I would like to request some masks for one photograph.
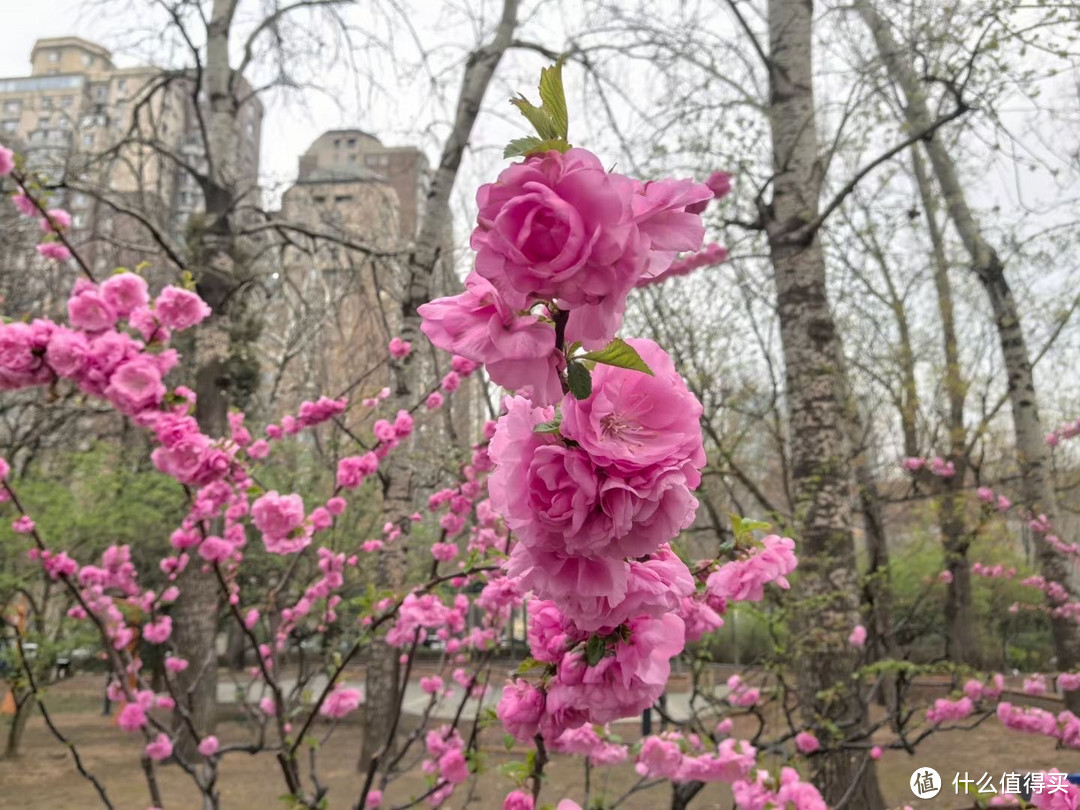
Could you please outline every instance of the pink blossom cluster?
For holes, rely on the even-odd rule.
[[[67,261],[72,255],[70,250],[59,236],[72,226],[72,217],[65,209],[51,208],[46,209],[33,198],[22,185],[17,183],[19,191],[11,197],[12,202],[23,216],[39,218],[39,225],[45,236],[44,240],[35,247],[40,256],[57,261]],[[9,176],[15,169],[15,159],[13,151],[0,145],[0,177]]]
[[[455,728],[444,726],[439,729],[428,731],[425,737],[425,745],[428,756],[421,764],[422,771],[436,777],[438,787],[428,799],[432,806],[438,807],[450,796],[456,786],[466,781],[469,776],[469,767],[464,752],[465,743]]]
[[[1054,430],[1046,435],[1045,440],[1050,447],[1056,447],[1062,440],[1066,440],[1074,438],[1080,434],[1080,417],[1072,422],[1062,424]]]
[[[996,509],[1000,512],[1007,512],[1012,506],[1012,502],[1007,496],[997,493],[989,487],[982,486],[976,489],[976,497],[983,503]]]
[[[756,764],[756,749],[747,741],[728,738],[721,741],[714,752],[699,752],[691,740],[679,733],[675,732],[657,736],[647,737],[642,741],[635,768],[639,776],[652,778],[661,777],[677,782],[700,781],[709,782],[719,781],[733,783],[747,778]]]
[[[972,574],[988,578],[1011,579],[1017,575],[1017,571],[1015,567],[1006,567],[1000,564],[991,566],[977,561],[972,564],[971,569]]]
[[[925,458],[919,457],[905,457],[901,462],[901,467],[909,472],[914,473],[924,469],[928,470],[932,475],[943,478],[950,478],[956,475],[955,462],[938,457]]]
[[[732,601],[761,601],[764,597],[764,586],[771,582],[784,589],[791,587],[786,577],[794,571],[797,565],[797,559],[794,553],[794,540],[770,534],[762,539],[760,545],[752,548],[749,553],[739,559],[726,563],[710,575],[707,582],[709,594]]]
[[[812,784],[802,781],[797,771],[790,767],[783,767],[780,772],[779,779],[774,780],[767,770],[757,770],[754,780],[744,779],[734,782],[732,788],[736,807],[740,810],[772,810],[772,808],[790,808],[794,810],[827,810],[827,805],[816,788]]]
[[[974,711],[974,703],[970,697],[966,696],[954,701],[944,698],[940,698],[935,701],[932,707],[927,710],[926,715],[928,722],[935,724],[961,720],[971,715]]]
[[[596,155],[578,147],[565,153],[551,151],[505,168],[495,183],[483,185],[478,192],[479,217],[470,243],[478,255],[464,293],[420,306],[423,331],[436,346],[485,366],[493,382],[529,396],[537,406],[554,404],[561,396],[559,373],[566,364],[551,321],[557,312],[569,312],[564,335],[569,344],[580,341],[589,349],[601,348],[611,340],[622,321],[627,295],[639,280],[657,276],[668,269],[679,251],[698,251],[705,233],[699,212],[687,210],[714,197],[712,189],[688,180],[661,180],[644,184],[605,169]]]
[[[995,673],[991,678],[989,683],[983,683],[975,679],[970,679],[964,684],[963,691],[965,695],[973,701],[977,702],[981,700],[997,701],[1004,690],[1005,685],[1004,676],[1000,673]]]

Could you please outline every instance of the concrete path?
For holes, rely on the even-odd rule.
[[[217,702],[223,704],[232,704],[242,702],[257,704],[260,698],[270,693],[261,682],[246,680],[238,681],[239,686],[230,680],[219,678],[217,686]],[[419,683],[411,681],[407,686],[402,710],[406,715],[421,716],[428,705],[431,697],[420,688]],[[441,720],[452,720],[458,709],[465,690],[453,682],[450,686],[451,694],[443,698],[432,712],[432,717]],[[669,693],[666,698],[668,715],[677,721],[686,721],[690,716],[690,693]],[[310,702],[325,688],[326,676],[318,675],[309,682],[302,697],[304,702]],[[491,685],[482,706],[494,708],[500,700],[502,687]],[[470,697],[466,702],[462,717],[474,717],[479,703]],[[287,676],[279,683],[287,693],[296,687],[296,678]],[[364,688],[363,682],[343,681],[344,686],[359,689],[363,694]],[[713,693],[718,699],[727,693],[726,686],[717,686]],[[641,718],[628,718],[615,722],[622,723],[639,723]],[[700,712],[704,707],[704,702],[699,698],[697,707]],[[653,710],[653,721],[659,723],[660,716]]]

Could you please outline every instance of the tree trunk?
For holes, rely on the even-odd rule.
[[[431,299],[440,262],[444,248],[447,244],[452,222],[449,199],[458,170],[488,85],[506,49],[510,46],[517,19],[518,0],[504,0],[501,18],[491,42],[474,51],[468,58],[457,104],[454,126],[446,141],[424,203],[424,213],[416,243],[403,269],[399,335],[418,346],[422,336],[417,308]],[[363,743],[358,767],[363,770],[381,750],[392,750],[394,741],[389,739],[398,704],[398,651],[379,640],[370,648],[366,682],[366,705]],[[400,527],[403,535],[381,554],[377,572],[377,588],[400,591],[405,585],[407,539],[411,524],[408,516],[413,512],[412,465],[402,448],[389,456],[383,471],[383,519]],[[394,396],[389,408],[411,408],[424,383],[421,352],[414,352],[392,366]]]
[[[9,726],[3,755],[2,759],[12,759],[18,756],[21,739],[30,715],[36,703],[32,692],[28,689],[20,694],[18,689],[12,688],[12,696],[16,707]]]
[[[820,172],[812,79],[812,4],[807,0],[768,0],[770,106],[769,111],[774,166],[772,203],[764,216],[775,277],[791,427],[792,473],[796,504],[795,526],[800,543],[799,603],[793,645],[803,717],[808,724],[835,723],[850,738],[862,739],[867,729],[866,706],[857,683],[850,678],[858,657],[846,638],[859,620],[859,584],[854,555],[848,445],[845,432],[841,345],[827,298],[824,255],[816,231],[811,238],[793,238],[791,234],[819,215]],[[863,762],[865,756],[828,748],[811,760],[812,777],[829,805],[848,795],[850,806],[874,810],[884,806],[873,762]]]
[[[940,138],[934,132],[925,140],[925,148],[945,201],[946,209],[970,259],[971,267],[988,295],[1002,349],[1014,426],[1016,450],[1024,505],[1034,514],[1044,514],[1053,522],[1057,501],[1048,475],[1048,452],[1040,420],[1029,352],[1015,300],[1005,277],[1003,263],[995,250],[987,241],[968,203],[954,163]],[[906,123],[910,129],[928,128],[932,121],[923,87],[910,62],[901,50],[888,23],[867,0],[857,0],[856,7],[871,32],[890,77],[904,91]],[[1051,621],[1059,670],[1070,671],[1080,662],[1080,625],[1067,616],[1056,616]],[[1043,577],[1065,586],[1071,601],[1075,601],[1080,590],[1076,573],[1067,559],[1044,541],[1039,546],[1038,557]],[[1080,691],[1066,692],[1066,704],[1071,711],[1080,711]]]

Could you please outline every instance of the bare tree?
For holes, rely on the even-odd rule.
[[[986,237],[969,204],[955,163],[941,138],[931,132],[925,140],[927,153],[950,219],[969,257],[972,271],[986,292],[993,314],[1005,365],[1024,503],[1033,515],[1044,514],[1053,522],[1056,512],[1056,498],[1050,477],[1048,448],[1045,443],[1032,370],[1032,362],[1020,313],[1011,288],[1005,276],[1005,264]],[[931,120],[926,91],[896,38],[889,23],[868,0],[858,0],[855,7],[869,29],[892,81],[901,89],[905,102],[904,112],[908,126],[919,130]],[[1070,669],[1080,662],[1080,625],[1066,616],[1055,614],[1051,620],[1059,668]],[[1039,562],[1045,578],[1064,585],[1072,601],[1080,592],[1075,568],[1050,543],[1041,543],[1039,550]],[[1080,693],[1065,693],[1071,710],[1080,709]]]

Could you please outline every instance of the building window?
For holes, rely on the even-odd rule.
[[[89,67],[93,65],[94,61],[94,57],[89,54],[82,54],[82,63],[85,67]]]
[[[58,50],[50,50],[47,55],[48,62],[59,62],[60,54]]]
[[[379,166],[385,167],[389,165],[389,155],[380,155],[379,158]]]
[[[66,108],[70,107],[73,102],[73,96],[62,96],[60,99],[60,108]]]
[[[346,203],[352,201],[352,195],[337,195],[333,198],[335,203]]]
[[[38,129],[48,129],[51,124],[51,117],[42,117],[38,119]]]
[[[107,97],[107,86],[103,85],[100,85],[95,88],[96,99],[103,102]]]
[[[19,114],[21,111],[21,100],[8,100],[4,102],[3,111],[9,114]]]
[[[0,126],[4,132],[12,132],[16,131],[19,122],[16,120],[4,120]]]
[[[336,148],[340,148],[341,142],[340,138],[336,138],[333,142],[333,146]]]
[[[126,91],[126,79],[121,79],[117,81],[117,89],[120,93]]]
[[[365,157],[365,162],[367,166],[374,167],[378,166],[378,157],[374,155],[369,155]]]
[[[316,203],[323,203],[326,201],[326,197],[322,195],[315,195],[312,200]]]
[[[82,143],[84,147],[92,147],[94,143],[94,135],[88,133],[82,135]]]
[[[40,100],[40,110],[52,110],[52,97],[42,97]]]
[[[355,147],[357,143],[357,139],[354,137],[350,138],[349,138],[347,142],[349,147]]]

